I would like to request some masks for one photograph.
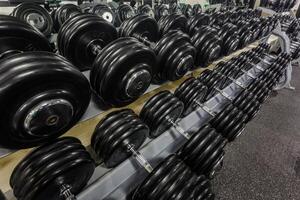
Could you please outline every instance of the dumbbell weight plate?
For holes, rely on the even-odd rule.
[[[190,152],[191,152],[197,147],[198,147],[200,142],[204,143],[203,141],[207,136],[210,131],[211,131],[211,127],[209,124],[205,124],[207,125],[202,126],[197,132],[193,134],[191,138],[183,145],[177,153],[182,160],[186,161],[187,157],[190,156]]]
[[[239,123],[245,122],[248,117],[249,116],[247,116],[241,111],[239,111],[239,112],[235,114],[234,118],[233,118],[229,121],[228,122],[222,129],[220,132],[224,135],[226,136],[227,132],[229,132],[232,128],[234,126]]]
[[[120,36],[125,36],[129,37],[129,36],[133,37],[136,35],[143,37],[152,42],[156,42],[159,38],[159,32],[157,23],[154,18],[150,18],[149,16],[144,14],[140,14],[128,19],[120,25]]]
[[[190,163],[190,167],[192,168],[196,165],[195,160],[198,156],[203,154],[207,148],[213,141],[217,135],[216,131],[214,129],[210,128],[209,130],[205,130],[206,134],[201,140],[198,140],[197,143],[190,151],[186,151],[186,149],[182,150],[186,153],[186,155],[183,159],[186,163]],[[203,133],[201,130],[199,133]]]
[[[93,64],[93,69],[91,72],[91,79],[96,77],[95,86],[92,86],[96,93],[112,106],[118,107],[126,105],[134,101],[142,94],[143,94],[150,84],[152,75],[155,70],[156,64],[155,53],[148,47],[139,42],[135,38],[119,38],[108,46],[103,49],[103,53],[97,57]],[[112,87],[116,89],[112,93],[111,89]],[[105,54],[111,50],[112,54]]]
[[[21,52],[26,51],[36,51],[40,50],[45,51],[52,51],[52,50],[48,41],[40,32],[35,29],[33,29],[31,25],[27,24],[27,23],[17,19],[15,17],[9,16],[0,15],[0,30],[2,37],[0,37],[1,48],[0,51],[0,58],[6,57],[5,56],[4,52],[9,51],[17,51]]]
[[[167,80],[176,80],[183,76],[187,71],[193,67],[193,63],[195,55],[195,49],[190,42],[190,39],[188,35],[180,31],[170,31],[161,38],[156,45],[154,49],[156,53],[156,58],[159,65],[157,71],[158,73],[154,76],[153,81],[155,83],[160,83]]]
[[[94,5],[91,11],[93,13],[101,17],[107,21],[113,24],[114,24],[115,20],[115,15],[113,11],[112,11],[108,5],[102,4],[96,4],[98,5]]]
[[[152,131],[150,136],[153,138],[154,138],[160,135],[170,127],[167,123],[166,125],[165,117],[169,117],[169,118],[174,120],[178,119],[181,115],[183,111],[184,107],[183,103],[181,102],[176,98],[177,99],[176,102],[174,98],[169,102],[172,102],[172,105],[166,109],[160,109],[156,112],[153,115],[155,120],[156,119],[157,119],[155,125],[156,129]]]
[[[85,185],[93,173],[95,166],[93,161],[82,145],[72,150],[70,148],[67,153],[61,152],[60,157],[53,160],[45,161],[44,165],[39,165],[30,158],[36,157],[42,160],[46,158],[58,149],[53,147],[56,146],[60,143],[60,148],[62,144],[77,145],[81,145],[78,139],[62,138],[57,140],[57,143],[55,142],[44,145],[34,150],[33,153],[28,155],[29,161],[26,156],[21,163],[17,166],[13,172],[11,180],[12,186],[14,189],[20,186],[21,190],[19,191],[14,190],[17,197],[24,199],[58,199],[60,196],[60,183],[70,186],[72,193],[76,195]],[[29,166],[27,165],[31,165],[36,169],[32,169],[32,172],[25,177],[23,175],[22,181],[17,181],[16,177],[21,178],[24,172],[28,172]],[[24,181],[25,181],[23,185],[17,185]],[[66,139],[66,141],[62,140]]]
[[[167,5],[163,4],[159,5],[158,4],[156,8],[155,9],[155,18],[157,21],[164,16],[168,15],[169,13],[169,9],[168,11]]]
[[[103,140],[103,135],[105,134],[99,133],[106,130],[108,130],[108,126],[112,124],[112,122],[116,121],[119,119],[121,119],[129,115],[133,114],[133,111],[129,109],[122,109],[124,110],[116,111],[112,112],[107,115],[101,120],[100,121],[95,128],[94,132],[91,139],[91,145],[93,149],[96,149],[98,145],[98,142]]]
[[[104,120],[104,126],[100,129],[95,129],[94,133],[98,136],[98,140],[93,142],[95,142],[95,143],[93,148],[97,155],[102,159],[105,153],[104,151],[108,148],[112,148],[110,146],[106,145],[111,137],[113,137],[118,134],[122,134],[124,132],[120,132],[124,129],[124,125],[128,125],[128,123],[136,119],[135,115],[132,113],[128,113],[124,112],[116,113],[112,113],[117,117],[113,117],[106,119],[111,123],[107,124]],[[113,121],[110,120],[114,119],[113,120]]]
[[[201,172],[208,175],[206,176],[209,176],[210,172],[211,174],[215,166],[213,164],[221,158],[224,153],[223,147],[224,148],[227,142],[227,141],[222,138],[220,138],[220,140],[218,144],[217,143],[215,147],[212,147],[212,152],[211,152],[204,157],[206,158],[203,158],[203,161],[200,167],[196,169],[199,171],[197,172]]]
[[[28,165],[38,158],[39,156],[49,151],[50,151],[54,150],[60,146],[63,146],[69,143],[76,143],[80,144],[79,140],[76,139],[71,137],[62,137],[64,138],[60,138],[56,139],[56,143],[50,146],[46,147],[42,148],[44,149],[38,148],[36,148],[31,151],[26,157],[26,159],[24,158],[15,168],[10,178],[10,185],[12,186],[16,184],[20,173],[26,169]]]
[[[192,99],[186,104],[185,105],[185,109],[183,115],[185,116],[187,115],[197,108],[198,104],[197,106],[194,101],[196,101],[202,103],[204,101],[205,97],[206,96],[208,91],[207,87],[200,83],[189,93],[187,98],[190,99]]]
[[[169,102],[172,98],[172,94],[167,91],[163,91],[153,96],[150,100],[149,98],[149,103],[147,102],[142,109],[140,116],[146,124],[149,124],[150,129],[153,130],[156,128],[154,124],[154,121],[157,119],[154,119],[153,115],[158,109],[162,109],[162,107],[164,108],[168,106]]]
[[[121,23],[127,19],[128,19],[134,16],[135,14],[134,10],[133,9],[130,5],[125,4],[121,4],[117,9],[116,14],[116,26],[118,27]]]
[[[223,110],[214,118],[210,121],[210,123],[214,128],[219,127],[220,127],[224,126],[227,122],[229,120],[235,116],[231,116],[235,113],[238,112],[238,109],[231,104],[230,104],[223,109],[225,110]]]
[[[171,166],[172,167],[175,163],[179,162],[177,157],[174,155],[170,155],[163,161],[156,166],[153,170],[136,189],[135,191],[132,199],[134,200],[138,200],[148,196],[148,195],[152,189],[159,181],[164,174],[167,173]]]
[[[54,21],[54,29],[58,32],[63,23],[69,19],[80,13],[82,13],[81,9],[77,6],[73,4],[65,4],[61,6],[55,11],[54,16],[53,23]]]
[[[230,130],[231,131],[227,134],[227,138],[229,142],[233,141],[234,140],[241,135],[243,131],[245,128],[245,123],[240,123],[238,124]]]
[[[172,166],[169,170],[169,172],[165,174],[155,186],[152,190],[148,195],[147,198],[150,199],[159,199],[161,195],[162,197],[163,191],[168,185],[169,184],[173,182],[179,176],[179,172],[183,171],[186,166],[181,164],[183,163],[182,162],[178,162]]]
[[[214,127],[218,132],[222,132],[226,125],[232,121],[234,118],[235,120],[235,115],[238,114],[239,111],[238,108],[234,107],[223,119],[221,119],[219,123],[214,126]]]
[[[209,156],[213,154],[213,152],[217,150],[218,146],[222,144],[223,142],[223,137],[217,133],[216,134],[215,130],[211,130],[209,134],[213,134],[212,137],[201,151],[197,153],[195,158],[189,161],[193,164],[191,164],[191,167],[193,171],[197,171],[197,173],[199,174],[203,174],[204,172],[202,171],[198,171],[199,170],[203,167],[203,165]]]
[[[13,16],[17,18],[25,21],[33,26],[43,33],[45,36],[49,36],[51,34],[53,27],[53,22],[51,17],[48,13],[47,10],[37,4],[33,3],[21,3],[13,10],[12,15]]]
[[[65,59],[52,53],[42,52],[28,52],[14,55],[6,59],[0,61],[2,69],[16,69],[12,72],[1,74],[5,77],[0,84],[2,89],[1,94],[1,103],[6,106],[0,110],[11,112],[6,115],[5,119],[1,119],[1,126],[5,134],[1,134],[1,144],[15,148],[31,147],[53,139],[70,129],[78,121],[85,111],[90,101],[90,93],[88,80]],[[11,101],[16,98],[18,102]],[[18,92],[22,89],[22,93]]]
[[[12,184],[14,193],[17,197],[25,196],[27,191],[28,192],[31,188],[29,188],[33,186],[42,179],[48,175],[44,172],[51,172],[51,167],[55,168],[60,166],[67,161],[73,160],[75,155],[78,157],[86,157],[86,154],[84,154],[85,149],[83,148],[81,144],[76,143],[74,144],[67,144],[63,147],[57,151],[49,153],[45,152],[43,153],[47,155],[46,159],[45,157],[37,157],[33,160],[27,162],[27,166],[18,173],[20,173],[13,185]],[[63,155],[67,157],[62,158]],[[48,164],[48,169],[46,168]],[[38,171],[40,173],[35,173]],[[52,166],[50,167],[50,163]],[[72,154],[71,156],[70,151]]]
[[[107,143],[112,143],[110,144],[106,144],[111,147],[111,150],[105,153],[103,158],[107,167],[113,167],[117,165],[123,161],[131,155],[131,153],[127,152],[123,142],[124,140],[138,149],[143,143],[144,142],[146,137],[149,133],[149,129],[143,124],[135,124],[133,122],[131,126],[130,124],[130,129],[128,130],[119,137],[114,143],[107,141]]]
[[[162,36],[172,30],[179,30],[183,32],[186,32],[187,19],[184,15],[180,14],[178,14],[174,13],[166,16],[162,19],[158,21],[159,26],[160,30],[160,35]]]
[[[174,199],[175,193],[179,190],[181,190],[186,183],[190,181],[188,181],[191,177],[194,181],[195,177],[193,174],[190,169],[186,167],[184,170],[179,173],[175,180],[174,180],[169,184],[165,187],[165,189],[159,197],[159,199],[163,200]],[[190,185],[186,185],[186,187],[190,188]]]
[[[193,199],[195,198],[197,194],[194,193],[196,193],[196,189],[198,189],[196,185],[197,183],[197,177],[192,175],[182,184],[182,185],[179,190],[178,188],[177,191],[175,191],[170,199],[178,200],[189,199]],[[189,197],[190,196],[192,197]]]
[[[75,17],[63,25],[67,28],[61,30],[58,34],[58,38],[59,50],[61,54],[73,62],[75,66],[82,70],[90,69],[96,55],[92,54],[91,48],[89,44],[91,41],[103,47],[104,46],[117,38],[117,32],[114,26],[103,19],[95,15],[89,14],[82,14]]]
[[[137,12],[138,10],[138,14],[145,14],[153,18],[155,18],[155,14],[153,10],[150,5],[146,4],[139,6]]]

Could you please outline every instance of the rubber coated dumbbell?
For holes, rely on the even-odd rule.
[[[63,4],[65,5],[61,5],[58,9],[52,11],[51,15],[54,23],[54,29],[57,33],[62,25],[62,24],[70,18],[72,18],[78,14],[82,13],[82,10],[77,6],[73,4]]]
[[[146,4],[139,6],[137,10],[137,13],[142,15],[144,14],[149,16],[153,18],[155,18],[155,13],[153,9],[152,9],[150,5]]]
[[[11,14],[11,16],[13,16],[17,18],[25,21],[30,24],[36,28],[46,36],[50,36],[52,32],[53,28],[53,21],[50,15],[46,9],[35,3],[22,3],[15,7]]]
[[[155,19],[158,21],[160,18],[169,14],[168,6],[164,4],[159,4],[161,5],[155,5],[155,10],[154,8],[155,15]]]
[[[97,4],[92,7],[90,12],[97,15],[101,17],[107,21],[113,24],[115,23],[116,16],[115,15],[115,14],[109,6],[105,4]]]
[[[192,189],[195,187],[190,185],[187,181],[185,187],[180,187],[185,179],[186,182],[188,177],[190,178],[195,177],[187,166],[186,166],[174,155],[167,158],[164,162],[168,162],[169,165],[161,164],[154,168],[150,164],[137,149],[142,145],[146,137],[149,133],[149,129],[138,117],[132,110],[124,109],[125,110],[114,111],[107,115],[104,119],[100,121],[96,128],[92,137],[92,141],[91,145],[98,157],[102,159],[107,167],[114,167],[132,155],[138,162],[149,174],[142,184],[138,188],[134,194],[132,199],[139,199],[146,195],[148,196],[142,199],[167,199],[171,196],[182,195],[189,195],[184,191]],[[208,182],[205,178],[200,176],[203,184]],[[206,193],[203,189],[198,195]],[[157,171],[169,169],[163,173]],[[204,187],[210,187],[209,185]]]
[[[179,150],[177,154],[196,174],[205,174],[209,179],[214,178],[217,171],[221,169],[224,156],[224,148],[228,141],[224,138],[213,128],[208,123],[196,131],[193,135]]]
[[[176,155],[170,155],[156,167],[136,189],[133,195],[132,199],[135,200],[145,199],[146,200],[153,200],[160,199],[164,200],[173,199],[185,199],[189,200],[196,199],[202,200],[207,199],[212,200],[214,199],[214,195],[212,191],[210,182],[206,177],[202,175],[198,176],[193,173],[190,168],[185,165]]]
[[[0,137],[0,144],[6,147],[13,148],[23,148],[32,147],[48,141],[57,137],[64,133],[76,124],[84,113],[88,106],[90,101],[90,88],[88,80],[68,61],[64,58],[48,51],[52,51],[46,38],[37,30],[25,22],[10,16],[0,16],[0,22],[7,25],[0,27],[0,31],[3,33],[0,38],[0,63],[1,69],[0,76],[2,77],[0,93],[0,109],[2,114],[0,118],[0,126],[2,130]]]
[[[116,12],[116,17],[115,24],[113,24],[117,27],[118,27],[126,20],[134,16],[135,16],[135,12],[133,8],[130,5],[126,4],[120,4],[117,9]]]
[[[75,195],[79,193],[87,183],[94,171],[95,167],[95,163],[85,148],[78,139],[71,137],[63,137],[39,147],[30,152],[14,169],[10,179],[10,184],[13,190],[13,192],[16,198],[21,200],[37,200],[42,199],[46,200],[61,199],[76,199]]]
[[[124,37],[134,37],[138,39],[144,43],[149,46],[155,51],[158,63],[157,71],[155,73],[153,78],[153,82],[160,83],[168,80],[172,81],[177,80],[186,74],[187,71],[193,67],[194,63],[194,58],[196,53],[195,49],[190,42],[189,36],[180,31],[173,31],[166,34],[158,41],[159,36],[158,31],[158,26],[156,20],[146,15],[136,15],[123,23],[120,27],[119,34]]]
[[[150,84],[153,75],[155,71],[156,63],[156,59],[154,51],[143,44],[136,39],[127,37],[117,39],[117,30],[113,25],[101,18],[95,15],[87,14],[80,14],[69,20],[62,26],[57,39],[59,52],[75,64],[79,69],[83,70],[92,68],[90,74],[90,82],[97,101],[100,106],[105,108],[113,106],[118,107],[126,105],[136,100],[140,95],[144,93]],[[114,88],[113,92],[110,88]]]

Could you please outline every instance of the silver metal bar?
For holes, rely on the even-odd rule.
[[[191,138],[190,134],[189,134],[180,127],[177,123],[173,121],[173,119],[168,116],[167,115],[166,119],[168,123],[172,124],[172,125],[176,130],[176,131],[186,138],[186,139],[190,139]]]
[[[140,152],[135,150],[134,146],[128,143],[127,145],[126,143],[127,150],[131,152],[133,156],[144,169],[149,173],[151,173],[153,170],[152,166],[150,164],[144,157]]]

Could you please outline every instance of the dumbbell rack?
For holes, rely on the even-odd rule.
[[[92,178],[88,187],[78,195],[78,199],[86,200],[99,199],[125,199],[128,194],[145,178],[147,174],[143,168],[136,164],[135,159],[130,158],[117,167],[106,173],[107,170],[101,166],[97,167],[96,171]],[[175,153],[186,140],[183,136],[181,136],[173,127],[159,137],[143,146],[140,151],[142,153],[152,166],[156,166],[159,162],[170,154]],[[201,107],[199,109],[179,121],[178,123],[185,131],[190,132],[198,129],[208,121],[210,117]],[[220,112],[223,107],[229,102],[225,100],[223,96],[219,94],[217,94],[204,104],[206,106],[216,113]],[[233,98],[237,96],[241,88],[233,83],[222,90]],[[244,74],[237,80],[241,83],[246,86],[250,84],[252,78]],[[247,71],[254,77],[258,77],[262,72],[254,67]]]
[[[97,167],[96,171],[85,190],[78,195],[78,199],[84,199],[88,200],[97,199],[125,199],[134,189],[147,175],[144,169],[137,164],[133,158],[129,158],[116,168],[109,171],[101,166]],[[170,154],[175,153],[186,140],[183,136],[176,131],[175,128],[171,128],[159,137],[150,142],[146,140],[145,144],[140,151],[142,153],[152,166],[156,166],[159,162]],[[201,108],[199,109],[177,122],[184,131],[191,132],[199,128],[209,120],[211,116]],[[219,93],[205,103],[205,106],[216,113],[220,112],[225,105],[229,102]],[[232,83],[223,90],[226,93],[234,99],[242,89],[234,83]],[[243,74],[237,81],[246,86],[250,84],[250,82],[254,79],[249,77],[249,75]],[[254,67],[247,71],[254,77],[258,77],[262,72],[262,71]],[[287,48],[285,41],[283,40],[284,47]],[[264,64],[262,64],[262,65],[264,69]]]
[[[146,172],[132,160],[128,159],[114,169],[107,169],[100,164],[96,169],[87,187],[78,195],[78,199],[125,199],[128,193],[133,190],[138,183],[146,176]],[[184,142],[186,140],[173,129],[171,129],[153,141],[147,140],[141,149],[141,153],[149,160],[150,164],[154,166],[164,158],[171,153],[174,153]],[[71,135],[80,138],[84,145],[89,146],[91,133],[99,119],[112,110],[105,112],[97,109],[93,103],[91,102],[88,110],[82,121],[65,135]],[[0,180],[1,187],[6,193],[9,199],[13,199],[11,192],[9,189],[7,178],[14,166],[29,150],[21,150],[0,160],[0,166],[4,166]],[[208,120],[209,116],[203,110],[199,109],[180,121],[179,123],[184,130],[191,131],[198,128]],[[151,86],[145,98],[145,96],[138,100],[139,102],[128,106],[138,112],[140,108],[136,108],[137,105],[141,106],[147,99],[149,97],[161,90],[167,89],[172,90],[178,85],[191,75],[199,75],[204,69],[200,69],[192,72],[193,73],[174,83],[168,83],[162,86]],[[217,95],[206,103],[208,107],[217,112],[224,106],[223,98],[221,95]],[[237,95],[237,91],[241,89],[234,85],[231,85],[223,90],[233,97]],[[238,80],[246,84],[251,80],[246,76],[243,76]],[[258,75],[254,68],[249,71],[256,76]],[[238,55],[241,51],[249,50],[250,48],[234,53],[234,55]],[[7,153],[4,149],[0,149],[0,153]],[[231,55],[221,60],[228,60],[232,55]],[[209,68],[212,68],[219,60],[212,64]],[[252,48],[257,46],[257,43],[252,45]],[[271,42],[274,42],[274,37]]]

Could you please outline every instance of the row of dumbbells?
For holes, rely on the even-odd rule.
[[[22,3],[17,6],[13,11],[11,15],[28,22],[29,23],[34,26],[38,29],[46,36],[50,36],[51,33],[57,33],[64,22],[68,19],[80,13],[90,13],[95,14],[103,18],[107,21],[113,24],[118,27],[122,22],[131,17],[137,14],[146,14],[158,20],[162,16],[166,14],[172,13],[168,5],[157,5],[154,10],[147,4],[139,6],[136,10],[129,5],[125,4],[115,5],[116,4],[111,2],[107,4],[84,4],[77,6],[73,4],[64,4],[57,8],[51,11],[46,10],[45,8],[37,4],[33,3]],[[193,6],[186,4],[180,9],[185,15],[190,16],[201,12],[201,7],[198,3]],[[189,15],[191,11],[193,14]]]
[[[294,6],[296,2],[296,0],[263,0],[260,2],[260,6],[269,8],[277,12],[281,12],[290,11]]]
[[[235,58],[226,63],[222,63],[213,71],[207,71],[196,78],[189,78],[179,86],[173,95],[170,91],[162,91],[150,98],[144,105],[139,116],[129,109],[124,109],[110,113],[99,122],[94,131],[91,141],[91,146],[97,157],[97,162],[102,161],[107,168],[115,167],[131,156],[137,160],[140,165],[144,167],[149,174],[136,189],[130,198],[135,199],[215,199],[209,181],[222,166],[225,145],[240,135],[246,124],[254,117],[282,74],[283,70],[290,58],[287,54],[283,53],[276,58],[267,54],[268,45],[263,44],[258,47]],[[96,165],[93,159],[77,139],[69,137],[64,137],[35,149],[20,162],[11,175],[10,184],[16,197],[20,199],[75,199],[75,195],[84,187],[92,175]],[[146,137],[155,138],[161,135],[172,126],[188,140],[175,154],[168,157],[154,168],[141,154],[138,150],[145,141]],[[177,120],[200,108],[211,115],[209,122],[193,133],[183,131]],[[220,113],[215,113],[206,106],[205,102],[218,93],[222,94],[227,102]],[[253,81],[247,86],[236,81],[239,77],[248,73],[249,66],[262,70],[259,77],[253,77]],[[221,91],[230,84],[236,84],[242,88],[238,96],[232,99]]]
[[[137,15],[122,23],[119,31],[110,23],[96,15],[90,14],[77,14],[69,20],[60,28],[57,38],[57,45],[60,53],[64,58],[54,53],[48,40],[36,29],[29,24],[11,16],[0,16],[2,34],[1,39],[0,65],[7,70],[1,71],[1,76],[6,78],[1,82],[1,104],[5,119],[1,120],[1,127],[4,133],[0,135],[1,145],[12,148],[22,148],[31,147],[58,136],[64,133],[77,123],[88,107],[92,93],[96,103],[102,108],[119,107],[130,104],[146,91],[151,82],[160,83],[179,79],[190,69],[212,61],[220,56],[222,50],[221,41],[215,34],[215,29],[209,26],[203,27],[202,15],[194,19],[189,28],[194,27],[195,34],[190,36],[182,31],[177,31],[189,23],[186,18],[176,14],[166,16],[163,23],[159,26],[154,19],[146,15]],[[91,69],[89,81],[80,71]],[[239,45],[235,37],[234,44],[228,43],[229,47]],[[162,26],[162,37],[159,31]],[[198,32],[195,27],[199,27]]]

